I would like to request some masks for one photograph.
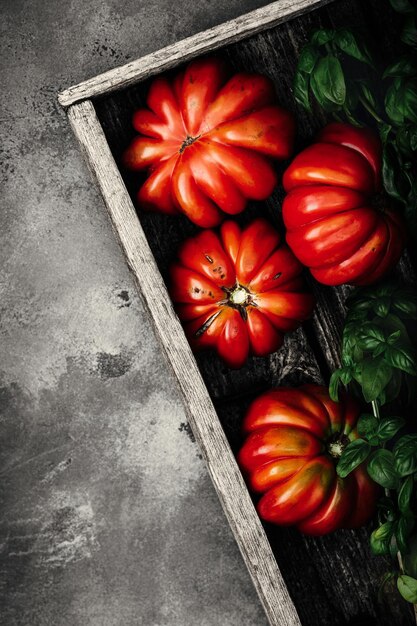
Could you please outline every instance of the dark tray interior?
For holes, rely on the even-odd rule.
[[[382,558],[371,557],[368,545],[369,530],[340,531],[323,538],[304,537],[295,530],[267,526],[266,531],[284,578],[304,626],[361,624],[366,625],[407,626],[414,623],[412,607],[403,602],[396,591],[386,593],[382,600],[378,600],[379,583],[390,565]],[[329,373],[338,363],[338,351],[344,315],[343,303],[349,288],[324,288],[307,278],[318,299],[318,306],[312,320],[286,338],[284,345],[278,352],[265,359],[252,358],[242,370],[232,371],[224,366],[214,354],[202,353],[197,356],[197,361],[233,451],[241,445],[240,424],[246,408],[253,397],[269,387],[283,384],[294,386],[307,381],[328,381]],[[275,83],[279,103],[296,112],[298,121],[298,151],[326,121],[317,111],[311,117],[295,107],[291,89],[298,53],[311,31],[319,27],[354,27],[366,40],[383,65],[398,44],[398,16],[391,11],[387,0],[339,0],[329,5],[218,51],[237,70],[248,69],[269,75]],[[138,85],[96,100],[94,104],[114,156],[133,200],[141,183],[140,177],[125,170],[120,164],[122,152],[135,134],[131,122],[133,112],[145,104],[149,80]],[[166,279],[169,265],[175,258],[179,244],[198,229],[184,217],[173,218],[157,214],[139,212],[139,217],[162,275]],[[280,209],[283,191],[279,188],[266,203],[254,203],[236,219],[243,224],[255,215],[264,215],[282,230]],[[400,271],[401,277],[410,280],[413,273],[407,260],[403,260]],[[285,163],[278,166],[282,172],[285,168]]]

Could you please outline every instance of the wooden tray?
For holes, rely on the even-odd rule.
[[[200,55],[217,49],[236,69],[249,69],[269,75],[275,83],[280,104],[295,110],[291,88],[298,52],[312,30],[321,26],[355,26],[379,52],[383,62],[395,46],[395,16],[385,1],[383,11],[378,0],[280,0],[269,5],[67,89],[59,97],[102,194],[114,228],[138,287],[148,306],[151,318],[182,392],[193,432],[199,444],[218,495],[271,625],[291,626],[354,625],[408,626],[414,623],[412,608],[395,593],[378,600],[378,585],[389,564],[382,558],[370,557],[368,528],[357,531],[340,531],[323,538],[304,537],[293,529],[262,526],[234,457],[240,442],[240,423],[249,401],[262,390],[277,384],[295,385],[307,381],[327,381],[331,370],[339,364],[338,350],[347,288],[326,288],[310,282],[319,302],[313,320],[287,338],[282,349],[265,359],[252,358],[241,371],[230,371],[212,354],[193,356],[170,301],[163,279],[181,241],[197,229],[184,217],[173,218],[158,214],[136,213],[133,199],[139,186],[138,177],[119,168],[120,158],[134,134],[131,121],[133,111],[144,104],[150,77],[164,72]],[[278,190],[266,203],[253,203],[238,219],[242,224],[255,214],[265,215],[278,225],[282,191]],[[325,122],[324,118],[307,116],[298,110],[299,149]]]

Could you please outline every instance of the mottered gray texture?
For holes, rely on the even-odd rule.
[[[178,390],[155,338],[144,306],[137,294],[103,208],[64,115],[57,105],[56,94],[67,86],[267,3],[253,0],[172,1],[60,0],[3,0],[1,7],[1,120],[0,307],[1,498],[0,531],[0,623],[9,625],[100,626],[126,625],[161,626],[261,626],[267,622],[188,427]]]

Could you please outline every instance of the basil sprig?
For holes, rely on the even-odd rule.
[[[320,29],[313,33],[308,44],[301,50],[294,81],[294,97],[301,106],[310,112],[313,103],[338,120],[361,126],[370,122],[377,126],[383,145],[383,181],[386,192],[403,211],[412,235],[417,239],[417,19],[417,8],[408,0],[389,0],[393,9],[403,15],[404,23],[401,35],[404,51],[401,57],[393,60],[385,70],[379,71],[366,44],[354,33],[348,29]],[[380,97],[381,84],[384,89],[384,97]]]
[[[330,383],[330,396],[337,402],[341,384],[345,386],[351,384],[372,407],[372,413],[363,413],[356,424],[359,437],[346,447],[337,465],[337,474],[343,479],[365,461],[369,476],[385,490],[385,495],[380,501],[378,507],[378,525],[372,533],[370,539],[371,550],[376,555],[387,555],[397,559],[400,565],[399,571],[391,571],[384,577],[383,586],[397,577],[397,587],[402,596],[411,603],[417,601],[417,433],[408,433],[405,418],[395,415],[381,415],[381,408],[396,399],[406,387],[409,391],[409,403],[413,402],[412,394],[415,390],[415,378],[417,374],[417,359],[415,347],[411,335],[411,324],[417,320],[417,294],[408,287],[388,283],[373,287],[356,289],[347,300],[347,313],[342,342],[342,367],[333,373]]]
[[[415,348],[409,334],[408,323],[417,319],[417,296],[414,290],[393,284],[386,283],[377,287],[356,289],[346,302],[348,311],[343,332],[341,361],[343,366],[333,373],[330,382],[330,396],[337,401],[340,383],[346,386],[353,381],[360,388],[365,401],[369,403],[376,401],[381,406],[396,399],[399,395],[403,386],[407,386],[411,396],[415,391],[413,377],[417,376],[417,357]]]

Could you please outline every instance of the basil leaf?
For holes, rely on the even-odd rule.
[[[391,304],[391,298],[382,296],[377,298],[376,298],[373,304],[373,308],[375,312],[378,316],[383,318],[387,316],[390,310]],[[384,147],[387,148],[387,146]]]
[[[402,84],[401,85],[400,79],[397,78],[388,89],[386,93],[385,100],[385,106],[386,112],[389,117],[395,124],[400,125],[404,122],[404,116],[402,110],[401,103],[400,105],[401,96],[400,92]]]
[[[387,338],[387,343],[390,345],[394,345],[401,336],[401,332],[402,331],[398,330],[390,334]]]
[[[397,315],[391,313],[381,320],[373,321],[377,324],[386,332],[391,333],[398,331],[400,331],[401,335],[404,339],[404,340],[408,341],[408,335],[406,327]],[[397,301],[396,297],[392,304],[394,309]],[[400,298],[397,299],[400,301]]]
[[[392,126],[388,124],[382,124],[379,129],[382,142],[385,144],[392,129]]]
[[[356,439],[347,446],[340,457],[336,470],[338,475],[342,478],[344,478],[360,465],[368,456],[371,450],[371,446],[365,441],[361,439]]]
[[[413,604],[417,603],[417,579],[411,577],[404,574],[399,576],[397,580],[397,586],[400,593],[405,600]]]
[[[416,376],[417,374],[417,365],[414,352],[406,346],[387,346],[384,355],[384,357],[389,366],[395,367],[411,375]]]
[[[378,484],[387,489],[395,489],[398,483],[399,477],[395,467],[395,461],[393,453],[384,449],[380,449],[375,451],[368,464],[367,471],[371,478]]]
[[[389,0],[389,1],[391,5],[394,10],[400,13],[405,13],[405,14],[414,12],[414,9],[412,5],[409,0]]]
[[[414,299],[407,298],[403,298],[399,297],[393,301],[393,309],[401,313],[403,317],[408,318],[415,319],[417,316],[417,302],[414,297]]]
[[[401,513],[405,516],[409,514],[411,509],[410,508],[411,497],[413,492],[414,481],[412,476],[410,474],[405,480],[402,485],[398,494],[398,506]]]
[[[309,76],[301,72],[297,71],[295,75],[294,82],[294,97],[297,103],[309,111],[311,110],[309,98],[309,88],[310,80]]]
[[[378,347],[381,342],[385,344],[385,335],[382,329],[378,326],[374,324],[370,323],[362,324],[362,328],[358,334],[358,342],[360,347],[364,350],[372,350]]]
[[[297,67],[297,71],[301,71],[310,75],[313,70],[316,63],[320,57],[318,50],[314,46],[306,44],[301,51]]]
[[[388,362],[385,361],[382,355],[376,358],[365,359],[362,363],[361,372],[361,379],[362,389],[365,401],[369,403],[378,398],[392,377],[392,369]]]
[[[385,98],[385,106],[386,112],[390,119],[396,124],[400,126],[408,120],[416,124],[417,120],[417,79],[413,79],[406,81],[399,78],[395,78],[392,84],[387,90]]]
[[[366,63],[372,67],[374,67],[374,65],[368,49],[363,41],[359,44],[354,34],[350,31],[346,29],[339,29],[334,38],[335,44],[346,54],[358,60]]]
[[[376,434],[381,442],[387,441],[394,437],[397,433],[405,424],[405,420],[400,417],[384,417],[379,423],[377,429]]]
[[[368,438],[376,434],[379,423],[378,419],[374,415],[370,414],[362,414],[359,418],[357,424],[357,430],[360,435]]]
[[[412,76],[416,74],[417,70],[417,66],[415,60],[410,57],[404,57],[389,65],[386,69],[383,75],[383,78],[394,77]]]
[[[406,189],[406,183],[404,180],[404,175],[401,168],[397,152],[394,143],[388,142],[384,145],[383,150],[382,175],[385,189],[390,196],[403,203],[405,199]],[[384,308],[385,313],[379,316],[383,317],[388,314],[389,310],[385,303]],[[381,307],[382,303],[377,306]]]
[[[371,533],[370,539],[370,543],[371,549],[374,555],[382,555],[389,554],[389,544],[394,528],[394,524],[391,522],[386,522],[379,527]]]
[[[417,471],[417,434],[410,434],[402,437],[398,440],[393,449],[393,454],[395,461],[395,466],[396,470],[400,476],[407,476]]]
[[[334,401],[338,402],[338,391],[340,383],[340,370],[337,370],[332,373],[330,380],[329,387],[329,392],[330,398]]]
[[[417,33],[416,20],[415,15],[411,15],[406,18],[405,23],[401,37],[401,39],[404,43],[413,47],[417,47]]]
[[[338,109],[344,104],[346,96],[346,86],[343,71],[339,61],[335,56],[327,55],[319,60],[314,69],[311,76],[311,87],[314,95],[318,102],[326,111],[330,112]]]
[[[396,399],[400,395],[403,377],[402,371],[395,369],[394,368],[392,377],[385,389],[385,402],[387,403],[391,402]]]
[[[414,123],[417,123],[417,81],[415,78],[414,80],[410,80],[405,84],[403,92],[403,97],[404,117]]]
[[[334,37],[335,37],[336,31],[332,29],[321,29],[316,31],[313,35],[311,39],[312,44],[321,46],[333,41]]]
[[[377,107],[377,104],[374,96],[368,85],[363,81],[360,82],[360,86],[362,93],[363,97],[369,102],[374,109],[378,108]]]
[[[397,525],[395,533],[397,544],[399,549],[402,554],[408,551],[408,539],[413,529],[415,524],[415,520],[413,516],[406,517],[401,517]]]

